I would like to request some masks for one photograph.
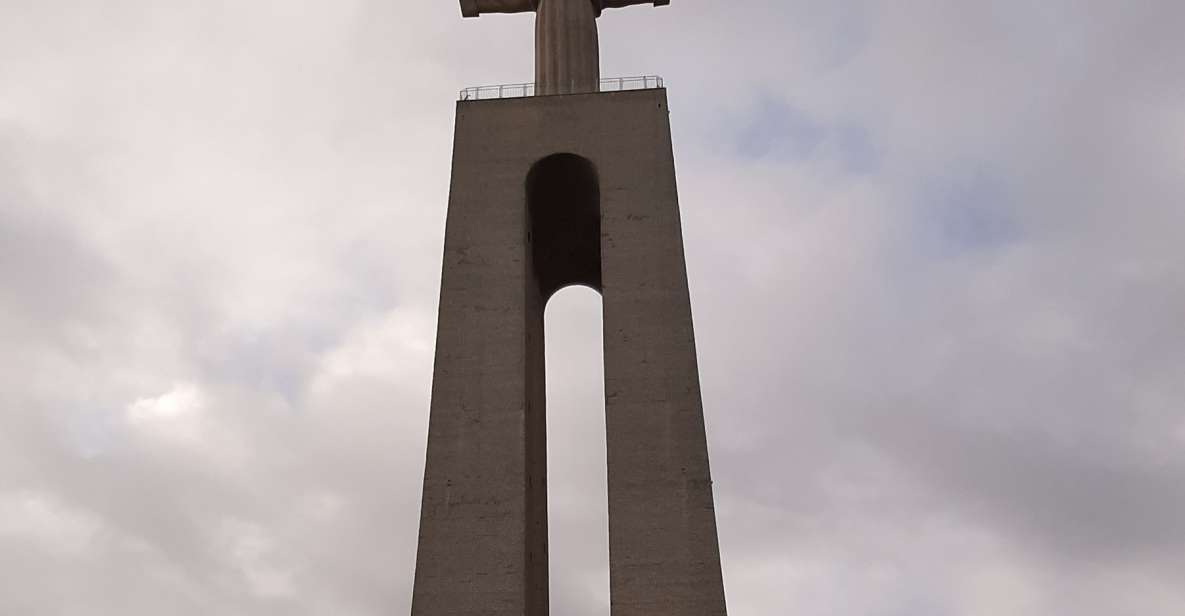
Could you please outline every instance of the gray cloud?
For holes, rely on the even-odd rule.
[[[735,614],[1178,614],[1185,606],[1185,412],[1185,255],[1179,241],[1185,192],[1185,45],[1177,34],[1185,8],[1169,0],[1127,5],[1105,2],[771,2],[686,2],[667,9],[620,11],[602,20],[605,74],[663,73],[670,91],[730,608]],[[0,478],[0,614],[381,614],[406,612],[410,600],[455,90],[530,78],[531,19],[515,15],[463,22],[448,2],[413,8],[390,2],[84,2],[11,0],[0,7]],[[566,290],[549,311],[553,485],[554,612],[607,614],[603,465],[596,297]]]

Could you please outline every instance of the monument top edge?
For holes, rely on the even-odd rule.
[[[541,0],[459,0],[461,10],[463,17],[478,17],[483,14],[496,13],[516,13],[536,11]],[[598,16],[604,8],[622,8],[633,5],[649,3],[656,7],[670,5],[671,0],[590,0],[593,4]]]
[[[460,91],[459,100],[464,102],[469,101],[533,98],[556,95],[603,94],[631,91],[665,90],[665,81],[661,76],[645,76],[621,77],[601,79],[595,90],[583,92],[573,92],[562,94],[546,94],[539,91],[534,83],[505,84],[469,87]]]
[[[462,106],[503,104],[504,105],[520,105],[545,104],[551,101],[558,103],[568,100],[573,102],[603,100],[607,102],[618,98],[639,97],[648,96],[666,98],[667,88],[657,88],[622,91],[552,94],[524,97],[487,98],[479,99],[458,99],[457,104]]]

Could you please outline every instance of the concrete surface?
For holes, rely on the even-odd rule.
[[[682,238],[665,89],[628,92],[464,102],[458,104],[418,556],[412,616],[545,616],[548,612],[546,421],[543,324],[544,306],[552,291],[569,284],[584,284],[601,290],[603,303],[612,616],[722,616],[726,613]]]

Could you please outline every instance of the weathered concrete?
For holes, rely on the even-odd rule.
[[[724,616],[725,608],[665,90],[467,102],[458,105],[420,536],[412,616],[544,616],[548,613],[545,409],[543,308],[551,292],[572,283],[601,289],[603,301],[612,616]]]
[[[596,92],[599,88],[600,76],[599,38],[597,30],[597,14],[592,3],[587,0],[542,0],[537,12],[536,23],[536,92],[541,95],[563,94]]]
[[[596,21],[604,8],[620,8],[639,4],[668,5],[671,0],[459,0],[463,16],[474,17],[491,13],[515,13],[535,11],[537,15],[535,39],[536,53],[536,93],[547,95],[597,92],[599,86],[600,73],[599,58],[599,41]]]

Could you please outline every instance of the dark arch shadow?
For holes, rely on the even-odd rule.
[[[528,235],[534,272],[544,302],[559,289],[572,285],[587,286],[599,292],[601,288],[600,203],[600,184],[595,165],[587,159],[571,153],[560,153],[543,158],[534,165],[527,176],[526,189],[529,225]]]
[[[527,303],[526,429],[527,433],[527,536],[528,602],[531,614],[547,614],[550,601],[548,539],[546,371],[544,313],[549,299],[559,290],[571,286],[586,286],[599,293],[602,289],[601,254],[601,201],[600,184],[596,167],[590,160],[571,153],[557,153],[541,159],[528,172],[525,185],[527,213],[525,230],[528,250],[525,266],[528,280]]]

